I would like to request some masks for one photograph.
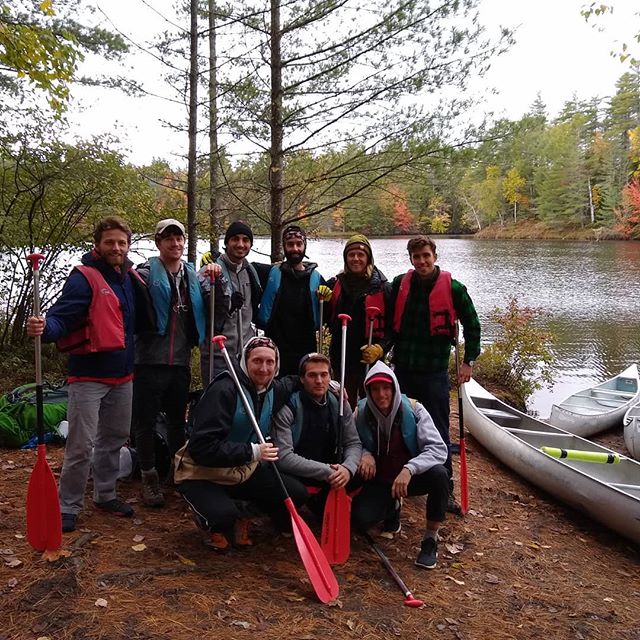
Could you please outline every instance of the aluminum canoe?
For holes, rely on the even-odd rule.
[[[624,438],[626,447],[631,456],[637,460],[640,460],[640,404],[636,404],[628,409],[623,418],[624,430]]]
[[[553,425],[580,436],[588,437],[613,427],[621,425],[625,412],[632,406],[640,402],[640,389],[638,367],[635,363],[619,374],[604,382],[572,394],[558,404],[553,405],[548,421]]]
[[[615,452],[605,447],[582,438],[519,411],[502,402],[472,379],[462,386],[461,394],[463,402],[465,425],[474,438],[497,458],[521,476],[563,502],[586,514],[634,542],[640,545],[640,463],[623,456],[619,464],[605,464],[556,458],[540,451],[542,446],[610,454]]]

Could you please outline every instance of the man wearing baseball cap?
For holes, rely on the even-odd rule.
[[[449,493],[449,479],[444,463],[447,458],[447,447],[424,406],[402,394],[394,373],[384,362],[378,362],[371,369],[365,379],[366,397],[357,404],[356,425],[363,447],[363,454],[357,471],[365,482],[361,492],[354,500],[352,511],[354,522],[364,532],[377,523],[397,519],[396,533],[401,529],[399,519],[401,500],[408,496],[427,495],[425,532],[415,565],[429,569],[436,567],[438,531],[445,517]]]
[[[185,415],[191,378],[191,352],[193,347],[204,342],[206,337],[206,315],[201,288],[194,267],[182,259],[185,243],[185,227],[177,219],[164,219],[157,223],[154,238],[159,254],[138,267],[137,272],[147,284],[149,295],[147,301],[156,319],[156,330],[137,333],[135,347],[135,371],[133,395],[133,427],[137,452],[142,474],[142,495],[144,506],[159,507],[164,506],[164,497],[160,488],[159,476],[155,466],[155,426],[158,413],[162,411],[166,414],[168,447],[171,457],[185,442]],[[218,265],[207,265],[205,277],[209,279],[222,271]]]

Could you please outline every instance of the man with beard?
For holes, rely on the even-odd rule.
[[[69,428],[59,486],[59,494],[63,533],[75,530],[78,515],[83,507],[85,491],[91,467],[93,476],[93,500],[96,507],[115,516],[132,517],[133,508],[116,497],[116,484],[119,468],[120,448],[128,439],[131,421],[132,385],[134,363],[135,287],[143,287],[131,269],[132,263],[127,259],[131,238],[131,230],[125,221],[113,215],[102,220],[94,228],[94,249],[82,257],[81,264],[72,269],[59,298],[44,317],[31,316],[27,323],[27,334],[32,337],[40,335],[45,342],[57,342],[59,350],[69,352],[68,371],[69,394],[68,409]]]
[[[234,221],[227,228],[224,239],[224,253],[214,256],[210,251],[204,254],[201,261],[202,268],[199,272],[199,279],[206,295],[205,306],[209,310],[208,299],[210,288],[210,278],[205,274],[206,266],[213,262],[221,267],[222,273],[223,305],[225,310],[220,312],[220,300],[216,299],[214,331],[227,337],[226,348],[232,356],[239,357],[246,342],[256,334],[252,323],[256,320],[258,307],[262,294],[262,289],[259,276],[255,268],[247,259],[254,240],[252,229],[246,222]],[[209,335],[207,341],[200,347],[202,380],[205,389],[209,382]],[[214,354],[214,376],[228,368],[220,352]]]
[[[281,360],[280,376],[298,374],[298,367],[301,357],[316,350],[316,332],[319,328],[319,295],[323,290],[324,280],[317,270],[317,263],[304,261],[307,245],[306,233],[298,226],[292,225],[285,229],[282,236],[285,261],[271,268],[259,309],[257,325],[278,345]]]

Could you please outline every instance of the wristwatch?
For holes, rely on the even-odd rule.
[[[473,367],[475,362],[475,361],[472,360],[472,361],[467,362],[467,364],[471,367]]]

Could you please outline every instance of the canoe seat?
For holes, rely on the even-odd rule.
[[[503,426],[513,426],[518,425],[521,421],[520,416],[515,415],[503,410],[491,408],[479,408],[480,412],[492,420]]]
[[[605,397],[610,396],[623,398],[628,400],[632,399],[635,395],[635,393],[615,390],[611,389],[593,389],[592,392],[593,396],[600,397]]]

